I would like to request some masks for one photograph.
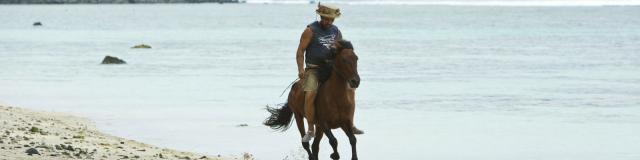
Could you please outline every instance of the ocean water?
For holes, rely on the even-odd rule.
[[[345,5],[437,5],[468,6],[636,6],[640,5],[640,0],[246,0],[245,3],[272,4],[312,4],[317,2]]]
[[[359,57],[359,70],[362,82],[357,91],[355,124],[367,133],[358,137],[358,151],[360,159],[438,159],[545,160],[587,159],[634,160],[640,158],[640,76],[640,6],[568,6],[380,5],[344,5],[342,7],[343,16],[334,23],[341,28],[345,38],[351,40]],[[247,152],[262,160],[305,159],[295,127],[283,133],[273,131],[260,124],[268,115],[263,107],[284,102],[286,96],[279,96],[296,77],[295,50],[304,27],[316,19],[313,4],[243,4],[56,5],[0,5],[0,102],[42,111],[65,112],[89,118],[104,132],[160,146],[215,155],[238,155]],[[335,130],[342,159],[350,158],[348,138],[340,131]],[[127,65],[99,65],[105,55],[117,56],[127,61]],[[328,160],[331,148],[324,138],[320,158]],[[130,49],[140,43],[152,45],[153,49]],[[44,24],[40,27],[31,26],[36,20]]]

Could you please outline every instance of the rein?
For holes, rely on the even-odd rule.
[[[286,91],[287,89],[291,88],[292,85],[296,83],[295,82],[299,80],[301,78],[297,78],[292,82],[291,83],[291,84],[286,87],[283,91],[279,97],[283,97],[282,96]]]

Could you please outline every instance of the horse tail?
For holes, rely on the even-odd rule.
[[[290,108],[288,104],[289,103],[285,103],[280,109],[267,106],[266,109],[271,115],[262,123],[267,126],[275,130],[284,131],[285,131],[289,128],[292,121],[291,120],[293,116],[293,113]]]

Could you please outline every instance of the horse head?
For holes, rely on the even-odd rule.
[[[347,81],[347,82],[351,88],[358,88],[360,81],[360,77],[357,70],[357,65],[358,57],[355,53],[352,45],[350,41],[342,40],[338,40],[334,45],[335,52],[334,66],[334,70],[337,74],[339,76],[343,79]]]

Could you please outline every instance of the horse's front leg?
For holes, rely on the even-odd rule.
[[[337,140],[334,136],[329,128],[325,125],[323,125],[323,129],[329,140],[331,147],[332,145],[333,153],[329,156],[334,160],[340,159],[339,155],[337,151],[337,144],[338,146]]]
[[[313,153],[310,157],[309,159],[312,160],[318,160],[319,148],[320,142],[323,137],[323,130],[321,129],[316,129],[315,137],[312,144],[312,149]]]
[[[352,151],[352,160],[358,160],[356,149],[356,144],[357,140],[353,132],[353,127],[351,126],[342,126],[341,128],[346,134],[348,136]]]

